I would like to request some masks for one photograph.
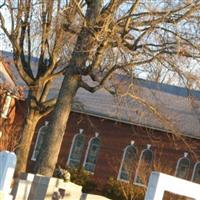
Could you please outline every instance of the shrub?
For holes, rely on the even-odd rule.
[[[108,184],[104,187],[103,191],[104,195],[113,200],[143,200],[144,198],[144,192],[145,194],[144,188],[143,188],[133,185],[133,183],[127,183],[115,180],[116,179],[112,178],[113,177],[109,178]]]

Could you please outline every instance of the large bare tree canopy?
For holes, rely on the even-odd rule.
[[[70,111],[73,98],[79,88],[81,87],[91,92],[94,92],[103,87],[114,73],[126,74],[134,78],[140,77],[160,82],[171,82],[191,88],[199,88],[199,68],[200,50],[199,46],[200,36],[199,28],[200,24],[200,1],[196,0],[104,0],[72,0],[68,1],[56,0],[4,0],[0,0],[0,21],[1,29],[10,41],[12,46],[15,65],[21,77],[29,86],[31,106],[36,104],[32,117],[46,109],[51,100],[46,100],[49,86],[53,77],[64,73],[64,78],[57,102],[52,114],[48,137],[45,141],[44,149],[40,156],[40,165],[37,172],[47,175],[52,175],[57,159],[63,136]],[[33,74],[33,67],[31,67],[31,55],[37,56],[39,58],[37,66],[37,74]],[[22,140],[21,146],[25,142],[29,145],[31,140]],[[114,91],[106,85],[106,89],[112,93]],[[90,78],[90,82],[85,81],[86,76]],[[37,93],[31,88],[38,88]],[[22,172],[26,167],[19,167]],[[59,71],[59,66],[63,66]],[[27,156],[22,159],[27,160]],[[52,100],[54,104],[56,100]],[[30,125],[34,130],[34,126]],[[51,155],[55,155],[53,159]]]

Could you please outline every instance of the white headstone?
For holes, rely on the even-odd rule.
[[[165,190],[166,191],[179,195],[184,196],[195,199],[196,200],[200,200],[200,185],[189,181],[172,176],[165,174],[157,172],[152,172],[152,173],[149,180],[147,191],[145,196],[145,200],[162,200],[164,195]]]
[[[21,173],[19,179],[15,180],[15,182],[13,186],[12,191],[13,199],[16,200],[27,200],[29,195],[32,183],[35,175],[30,173]]]
[[[75,184],[71,182],[64,182],[58,185],[58,189],[62,189],[64,192],[63,199],[72,200],[80,200],[80,199],[82,195],[82,186]]]
[[[0,153],[0,191],[3,191],[5,193],[10,193],[10,190],[13,177],[15,169],[16,163],[16,157],[15,153],[7,151],[3,151],[1,152]]]
[[[52,197],[55,190],[59,184],[60,180],[56,178],[52,177],[48,177],[37,174],[38,175],[35,175],[31,185],[30,191],[28,196],[28,200],[52,200]]]
[[[0,192],[0,200],[13,200],[13,199],[12,195],[10,195],[1,191]]]

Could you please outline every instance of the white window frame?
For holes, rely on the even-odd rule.
[[[197,161],[194,166],[194,167],[191,179],[192,183],[194,181],[194,177],[197,165],[199,165],[200,163],[200,161]]]
[[[84,170],[91,174],[94,174],[94,172],[89,171],[85,169],[86,162],[88,155],[92,140],[96,138],[98,138],[100,141],[99,135],[100,134],[96,132],[94,137],[90,138],[90,139],[88,143],[87,149],[85,155],[83,165]]]
[[[190,165],[191,163],[191,162],[189,158],[188,157],[188,153],[186,152],[184,152],[184,156],[180,158],[179,159],[177,162],[176,168],[174,176],[176,176],[177,178],[177,171],[181,160],[183,159],[187,159],[189,162]],[[189,167],[190,167],[190,166],[189,165]],[[180,177],[178,177],[178,178],[179,178]],[[187,178],[188,178],[188,177],[187,176]]]
[[[78,136],[82,134],[83,134],[84,129],[79,129],[79,133],[78,133],[74,135],[70,149],[69,155],[67,161],[67,163],[66,163],[69,168],[70,159],[74,145],[77,135]]]
[[[136,150],[136,147],[134,145],[134,141],[131,141],[131,144],[127,145],[124,149],[123,152],[124,150],[122,158],[120,165],[119,172],[118,173],[117,180],[125,182],[130,182],[127,180],[121,179],[120,176],[121,172],[124,162],[125,157],[127,150],[130,146],[133,146]]]
[[[31,159],[32,161],[36,161],[37,160],[35,156],[35,152],[39,141],[39,136],[40,138],[41,131],[44,126],[48,126],[49,122],[47,121],[45,121],[45,124],[41,126],[38,132],[36,140],[34,147],[34,148]]]
[[[147,148],[142,150],[142,152],[141,152],[138,164],[135,175],[133,184],[136,185],[143,187],[147,188],[145,187],[148,187],[144,184],[138,183],[137,180],[138,173],[140,169],[140,168],[142,157],[145,151],[151,151],[153,157],[153,151],[149,148],[151,148],[151,145],[149,144],[147,144]],[[153,162],[153,158],[152,156],[152,161],[150,162]]]

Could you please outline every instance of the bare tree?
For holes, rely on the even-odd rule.
[[[64,33],[62,26],[62,18],[63,20],[62,10],[66,5],[66,1],[56,0],[47,1],[43,0],[38,1],[28,0],[23,1],[19,0],[7,0],[3,1],[0,1],[0,27],[4,34],[10,42],[13,54],[13,64],[22,80],[24,81],[26,86],[25,90],[28,91],[26,102],[27,110],[22,134],[22,138],[17,152],[18,156],[16,171],[16,176],[21,172],[26,171],[27,162],[30,148],[36,125],[40,118],[49,113],[52,109],[57,99],[53,97],[48,98],[49,91],[52,85],[53,80],[63,74],[64,70],[65,70],[62,64],[62,57],[64,57],[65,51],[71,52],[69,46],[66,40],[66,33]],[[68,34],[68,38],[72,46],[72,37]],[[65,63],[67,63],[67,57],[65,57]],[[34,60],[33,56],[36,57]]]
[[[94,92],[103,87],[113,93],[112,88],[108,88],[108,82],[114,73],[127,74],[134,78],[144,76],[147,78],[162,82],[166,81],[170,81],[172,77],[176,76],[175,82],[187,86],[198,87],[198,81],[195,83],[190,80],[197,80],[198,76],[194,74],[199,70],[198,67],[200,54],[199,53],[199,15],[200,1],[196,0],[170,1],[172,0],[128,0],[112,0],[108,1],[96,0],[72,0],[68,5],[76,10],[82,23],[81,30],[77,33],[78,37],[69,62],[66,66],[64,78],[55,108],[53,111],[50,123],[48,137],[45,141],[44,148],[40,155],[38,172],[44,175],[51,176],[53,172],[56,163],[72,104],[73,98],[79,88],[83,88],[88,91]],[[66,16],[66,22],[65,31],[70,31],[68,19]],[[143,99],[138,99],[142,104],[147,105]],[[155,113],[158,111],[150,106],[150,110]],[[90,78],[90,82],[84,80],[86,76]],[[162,118],[159,113],[157,117]]]

